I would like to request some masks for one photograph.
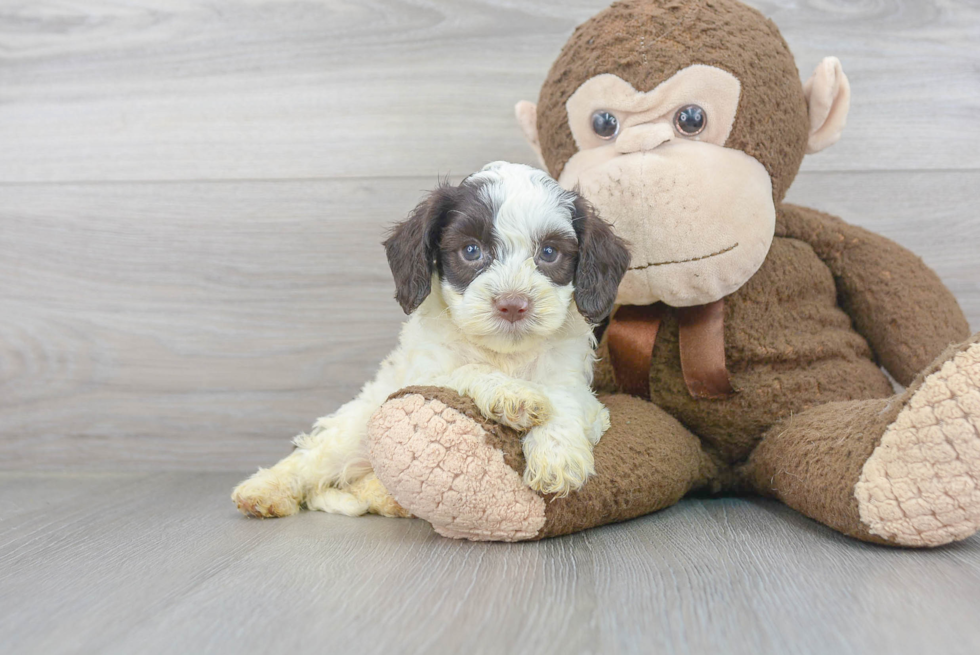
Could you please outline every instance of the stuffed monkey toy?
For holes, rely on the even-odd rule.
[[[792,55],[772,21],[735,0],[625,0],[608,8],[576,29],[547,76],[537,104],[518,103],[517,120],[546,168],[565,188],[578,188],[631,244],[632,264],[619,288],[618,308],[602,330],[595,384],[613,424],[594,450],[596,473],[581,488],[560,498],[539,494],[524,484],[520,434],[482,417],[470,400],[442,388],[407,388],[391,397],[370,424],[372,461],[378,477],[399,503],[445,536],[483,540],[528,540],[564,534],[657,511],[693,492],[765,495],[855,539],[900,546],[933,547],[971,536],[980,525],[980,337],[973,335],[953,296],[917,256],[887,239],[814,210],[782,202],[805,154],[819,151],[838,140],[849,108],[849,86],[837,59],[827,58],[803,85]],[[896,395],[881,366],[907,389]]]

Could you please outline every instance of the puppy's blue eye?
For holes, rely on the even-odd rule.
[[[463,248],[462,254],[464,259],[471,262],[476,261],[482,258],[482,250],[477,244],[469,244]]]
[[[552,246],[547,245],[541,249],[540,256],[541,260],[548,263],[552,263],[556,261],[559,255],[559,251]]]

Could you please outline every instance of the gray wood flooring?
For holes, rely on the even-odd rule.
[[[774,502],[741,499],[689,500],[653,516],[560,539],[518,545],[459,542],[440,538],[421,520],[357,518],[311,513],[275,520],[245,520],[226,498],[237,476],[227,473],[176,473],[96,475],[23,473],[0,475],[0,642],[5,653],[535,653],[831,653],[842,655],[877,653],[976,654],[980,649],[976,628],[980,605],[980,539],[925,553],[873,547],[846,539]]]
[[[511,116],[516,100],[532,99],[568,33],[609,0],[181,0],[0,0],[0,653],[388,652],[980,653],[980,538],[927,554],[854,544],[774,503],[745,499],[691,500],[652,517],[544,543],[515,545],[456,543],[439,538],[421,521],[305,514],[279,522],[239,518],[227,497],[237,479],[287,452],[289,438],[354,394],[393,344],[401,319],[379,244],[386,226],[402,217],[441,175],[463,176],[495,158],[534,163]],[[848,127],[840,144],[807,160],[789,198],[876,230],[916,250],[954,290],[975,329],[980,329],[980,8],[975,0],[755,1],[781,27],[805,78],[823,55],[837,55],[851,79],[854,98]]]

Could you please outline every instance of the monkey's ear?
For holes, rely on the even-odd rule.
[[[804,93],[807,99],[810,122],[810,130],[807,148],[807,154],[816,153],[836,143],[844,128],[850,104],[850,89],[849,82],[842,69],[840,61],[835,57],[827,57],[819,64],[814,72],[804,85]]]
[[[406,314],[412,314],[431,292],[431,279],[435,269],[438,245],[442,230],[448,219],[448,213],[454,203],[456,188],[444,183],[435,190],[412,211],[407,219],[395,226],[388,237],[383,243],[396,287],[395,297]]]
[[[580,196],[574,201],[575,213],[572,221],[579,241],[578,262],[574,277],[574,295],[576,304],[580,312],[590,323],[597,324],[611,313],[618,291],[618,287],[629,266],[630,255],[625,242],[615,234],[612,227],[598,216],[591,204]]]
[[[515,115],[526,140],[535,152],[542,167],[547,168],[543,158],[537,131],[537,108],[536,104],[528,101],[520,101],[515,106]]]

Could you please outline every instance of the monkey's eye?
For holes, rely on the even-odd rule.
[[[676,113],[674,119],[674,128],[681,134],[685,136],[694,136],[701,133],[705,129],[707,122],[707,116],[703,109],[699,106],[691,104],[680,108]]]
[[[482,251],[479,245],[473,244],[469,244],[462,249],[462,255],[465,261],[474,262],[480,260],[482,257]]]
[[[595,134],[601,138],[606,140],[614,138],[618,134],[619,128],[619,124],[617,118],[609,112],[600,110],[592,114],[592,127]]]
[[[546,263],[554,263],[558,258],[560,253],[556,248],[550,245],[545,245],[541,250],[539,254],[540,260]]]

